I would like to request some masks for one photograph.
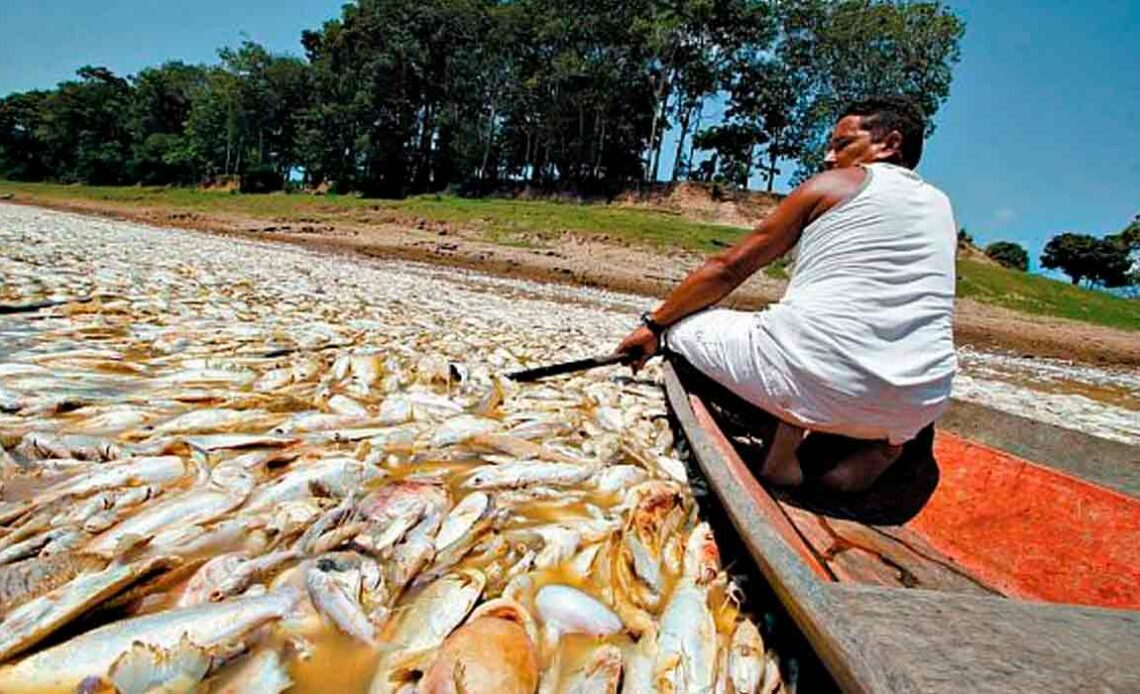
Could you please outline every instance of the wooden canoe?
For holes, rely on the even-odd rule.
[[[1048,692],[1103,691],[1140,692],[1140,457],[1136,448],[1057,429],[959,402],[939,424],[928,466],[935,476],[903,470],[896,474],[920,490],[921,503],[894,518],[874,492],[828,505],[769,491],[756,480],[745,461],[749,451],[727,435],[700,395],[688,391],[670,364],[665,365],[665,390],[670,411],[696,463],[755,565],[839,687],[846,692]]]

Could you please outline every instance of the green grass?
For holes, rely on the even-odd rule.
[[[51,201],[78,200],[105,201],[129,207],[156,208],[177,212],[228,213],[275,221],[315,222],[345,220],[369,223],[424,220],[449,223],[478,231],[491,242],[524,247],[540,247],[564,232],[605,236],[618,241],[708,252],[732,242],[744,233],[744,229],[693,221],[666,211],[566,202],[494,199],[474,199],[429,195],[394,201],[332,195],[245,195],[188,188],[130,187],[97,187],[0,182],[0,195],[11,194],[18,199]],[[1067,318],[1123,329],[1140,330],[1140,303],[982,262],[966,259],[958,261],[958,296],[1027,313]],[[766,270],[769,277],[786,278],[783,266],[776,265]]]
[[[1113,327],[1140,331],[1140,300],[1131,300],[1096,291],[1074,286],[1064,282],[1016,271],[974,260],[958,260],[957,296],[1028,313],[1066,318]]]
[[[692,221],[677,214],[664,211],[593,204],[534,200],[472,199],[449,196],[426,195],[399,200],[380,200],[338,195],[312,196],[303,194],[245,195],[188,188],[138,187],[94,187],[0,181],[0,192],[33,199],[106,201],[132,207],[159,207],[179,211],[208,213],[217,212],[303,221],[329,221],[355,213],[389,214],[399,217],[450,223],[483,231],[489,240],[514,245],[532,246],[543,238],[551,238],[563,232],[606,235],[616,240],[707,251],[738,238],[744,229]]]

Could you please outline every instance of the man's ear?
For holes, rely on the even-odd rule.
[[[879,161],[888,161],[895,160],[902,161],[902,150],[903,136],[898,130],[892,130],[883,138]]]

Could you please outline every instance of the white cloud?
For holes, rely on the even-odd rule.
[[[1015,219],[1017,215],[1016,211],[1014,209],[1007,207],[997,209],[993,214],[991,221],[996,224],[1002,224],[1007,223]]]

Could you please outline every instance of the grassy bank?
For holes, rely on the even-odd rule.
[[[958,264],[958,296],[1027,313],[1054,316],[1118,328],[1140,330],[1140,300],[1130,300],[1040,276],[1009,270],[992,264],[962,259]]]
[[[511,245],[539,245],[563,232],[604,236],[620,241],[708,252],[741,236],[743,229],[693,221],[670,211],[552,201],[489,199],[467,199],[448,196],[422,196],[398,201],[363,199],[352,196],[266,195],[243,195],[195,189],[128,187],[94,187],[0,182],[0,195],[10,194],[19,200],[52,202],[87,201],[120,207],[194,213],[239,215],[274,222],[325,223],[347,222],[368,223],[389,222],[413,224],[421,220],[451,224],[482,233],[488,240]],[[972,260],[958,262],[958,296],[1027,313],[1065,318],[1117,328],[1140,330],[1140,301],[1129,300]],[[777,267],[770,275],[780,277],[783,269]]]
[[[696,222],[668,211],[604,205],[536,200],[476,199],[431,195],[395,200],[365,199],[353,196],[296,194],[248,195],[188,188],[134,187],[94,187],[0,181],[0,194],[9,193],[20,198],[63,201],[86,200],[136,208],[157,208],[204,214],[233,214],[284,221],[291,220],[302,222],[374,221],[413,222],[420,220],[449,223],[482,231],[493,241],[516,244],[535,243],[563,232],[605,235],[620,241],[640,242],[708,251],[739,236],[742,230],[724,225]]]

